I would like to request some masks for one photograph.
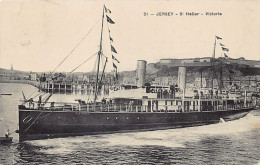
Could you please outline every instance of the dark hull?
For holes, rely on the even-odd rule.
[[[140,112],[136,113],[132,112],[98,112],[76,111],[48,111],[21,109],[19,109],[19,129],[20,141],[38,139],[70,136],[95,134],[121,132],[127,132],[141,130],[152,130],[185,127],[209,124],[218,123],[222,117],[226,121],[238,119],[246,115],[251,109],[246,109],[223,111],[194,112],[177,113],[167,112]]]

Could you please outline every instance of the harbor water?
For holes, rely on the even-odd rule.
[[[22,90],[27,98],[37,95],[38,91],[35,87],[27,84],[22,84],[0,83],[0,94],[12,94],[10,95],[0,95],[0,136],[3,136],[8,128],[11,134],[14,139],[12,144],[0,145],[0,164],[96,164],[190,164],[260,164],[260,110],[251,111],[247,116],[238,120],[209,125],[194,127],[174,129],[151,131],[97,135],[62,138],[38,140],[27,141],[19,143],[18,138],[18,134],[12,133],[17,129],[18,119],[18,108],[19,100],[22,99]],[[54,95],[52,99],[56,101],[64,101],[65,97],[61,95]],[[74,96],[66,96],[66,101],[75,100]],[[77,96],[83,99],[87,96]]]

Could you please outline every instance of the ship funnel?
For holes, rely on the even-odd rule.
[[[181,91],[185,90],[186,86],[186,67],[179,67],[178,74],[178,84],[179,88]]]
[[[145,82],[146,70],[146,66],[147,62],[144,60],[138,60],[137,63],[137,67],[136,78],[137,86],[140,87],[144,86]]]

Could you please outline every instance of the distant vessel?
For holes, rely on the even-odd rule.
[[[0,95],[4,95],[11,96],[13,94],[8,93],[4,93]]]
[[[98,53],[97,73],[95,87],[93,95],[93,101],[89,101],[77,100],[79,103],[61,103],[47,102],[51,95],[44,100],[40,98],[38,102],[24,98],[24,102],[19,107],[19,133],[20,141],[35,139],[49,138],[82,135],[119,132],[126,132],[140,130],[150,130],[176,128],[182,127],[202,125],[207,124],[218,123],[221,119],[225,121],[234,120],[245,116],[250,110],[254,109],[252,102],[247,96],[241,96],[231,97],[227,95],[215,93],[212,90],[208,95],[199,90],[193,97],[185,97],[186,71],[186,67],[179,67],[179,77],[180,87],[170,86],[166,87],[149,85],[144,88],[144,75],[146,62],[142,60],[138,60],[138,74],[140,74],[138,87],[145,92],[139,97],[117,97],[106,100],[97,101],[98,93],[101,88],[104,75],[104,69],[106,66],[106,61],[100,74],[100,65],[101,57],[104,57],[102,45],[104,20],[113,25],[113,20],[107,15],[112,12],[104,6],[103,10],[100,46]],[[113,63],[115,71],[115,80],[117,77],[117,65]],[[110,44],[112,53],[117,53],[114,47]],[[115,56],[111,53],[113,62],[118,61]],[[113,40],[109,32],[109,37],[111,41]],[[129,90],[130,93],[135,90]]]

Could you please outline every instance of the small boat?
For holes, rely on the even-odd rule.
[[[14,137],[0,137],[0,144],[2,144],[11,143],[13,138]]]
[[[11,96],[13,94],[7,93],[3,93],[0,95],[6,95]]]

